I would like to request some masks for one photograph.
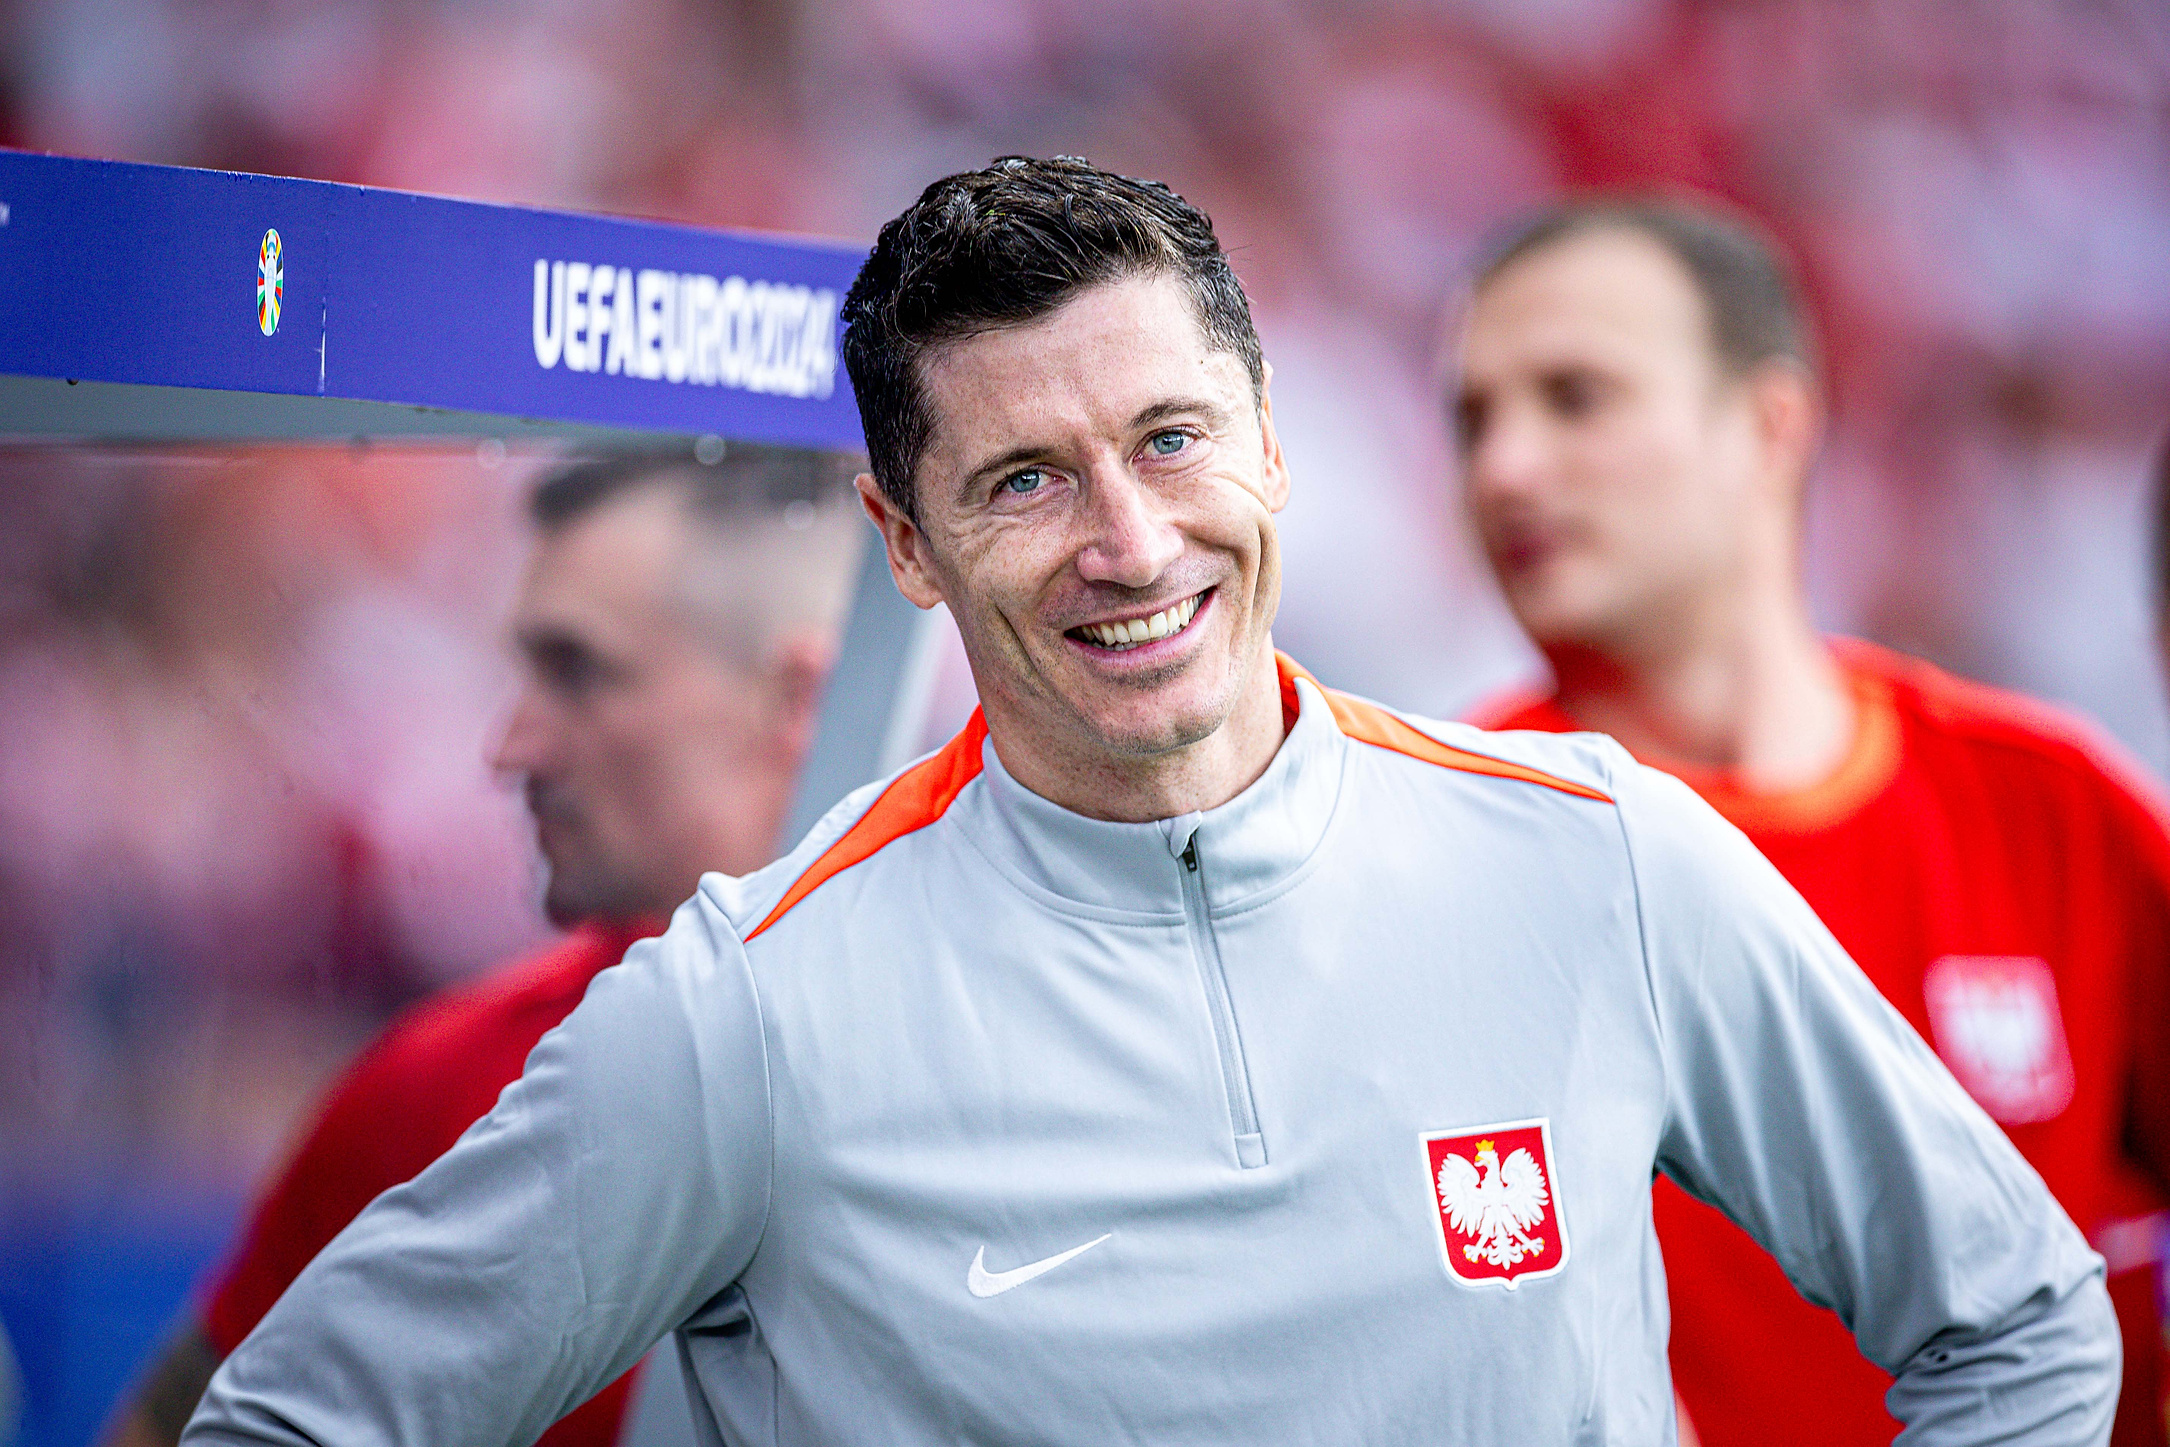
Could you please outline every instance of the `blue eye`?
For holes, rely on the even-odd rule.
[[[1019,495],[1026,495],[1036,491],[1045,482],[1045,474],[1041,469],[1029,468],[1007,477],[997,489]]]
[[[1155,434],[1148,442],[1148,447],[1158,456],[1170,456],[1182,450],[1189,444],[1190,439],[1188,435],[1179,431],[1170,430]]]

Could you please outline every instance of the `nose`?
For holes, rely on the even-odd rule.
[[[1091,582],[1106,582],[1129,588],[1149,587],[1183,553],[1183,534],[1163,514],[1159,503],[1127,468],[1109,467],[1090,478],[1089,536],[1076,557],[1080,576]]]
[[[539,772],[547,762],[549,750],[548,730],[543,703],[536,697],[536,690],[530,686],[523,690],[490,755],[489,762],[493,770],[504,775],[529,775]]]
[[[1546,431],[1534,408],[1517,404],[1517,399],[1501,399],[1488,409],[1479,433],[1465,442],[1463,453],[1464,482],[1473,504],[1528,499],[1542,486],[1555,461]]]

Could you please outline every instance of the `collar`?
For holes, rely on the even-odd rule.
[[[981,777],[957,798],[951,815],[992,866],[1033,896],[1095,916],[1180,923],[1183,913],[1181,854],[1195,838],[1208,909],[1217,915],[1243,906],[1291,881],[1320,847],[1338,803],[1349,746],[1317,684],[1282,659],[1282,690],[1297,703],[1296,715],[1266,772],[1236,797],[1213,809],[1147,823],[1118,823],[1088,818],[1040,797],[1008,775],[990,740],[983,740]]]
[[[1853,701],[1852,734],[1845,754],[1823,778],[1796,788],[1774,791],[1756,790],[1729,772],[1678,765],[1655,759],[1647,761],[1680,777],[1731,823],[1753,837],[1818,834],[1845,823],[1884,792],[1898,774],[1903,752],[1903,727],[1890,683],[1862,667],[1844,650],[1837,652]]]
[[[1858,640],[1835,636],[1826,640],[1843,673],[1853,704],[1852,734],[1845,754],[1824,777],[1796,788],[1773,791],[1755,789],[1730,770],[1688,763],[1646,751],[1634,754],[1639,762],[1680,778],[1733,825],[1761,841],[1776,836],[1814,835],[1845,824],[1888,788],[1900,770],[1905,743],[1896,679],[1913,661]],[[1522,691],[1479,706],[1468,715],[1469,721],[1487,730],[1535,730],[1560,733],[1584,731],[1588,726],[1562,710],[1557,695]]]

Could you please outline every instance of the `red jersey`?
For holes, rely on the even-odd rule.
[[[2151,791],[2090,729],[2046,707],[1862,643],[1833,643],[1857,701],[1855,737],[1847,758],[1821,783],[1787,794],[1751,793],[1723,775],[1646,759],[1678,775],[1755,842],[2032,1163],[2075,1221],[2102,1245],[2104,1229],[2162,1209],[2170,1182],[2170,838]],[[1698,1435],[1708,1445],[1889,1443],[1899,1427],[1882,1406],[1891,1378],[1860,1356],[1837,1316],[1800,1298],[1775,1262],[1721,1214],[1661,1179],[1654,1208],[1671,1288],[1673,1373]],[[2152,1272],[2145,1261],[2110,1278],[2125,1338],[2125,1376],[2113,1444],[2163,1444],[2163,1331]],[[1560,732],[1579,728],[1551,699],[1523,699],[1481,710],[1485,727]]]
[[[422,1172],[494,1106],[501,1091],[520,1076],[532,1047],[579,1003],[592,977],[621,959],[628,945],[654,931],[588,926],[534,956],[417,1004],[362,1053],[330,1090],[314,1122],[258,1203],[240,1246],[218,1280],[203,1311],[204,1334],[222,1356],[234,1350],[306,1265],[376,1196]],[[537,1447],[610,1447],[617,1437],[635,1373],[628,1372],[542,1435]]]

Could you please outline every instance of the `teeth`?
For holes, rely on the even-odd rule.
[[[1166,637],[1183,630],[1197,613],[1202,593],[1145,618],[1085,625],[1077,630],[1085,638],[1105,648],[1121,650]]]

